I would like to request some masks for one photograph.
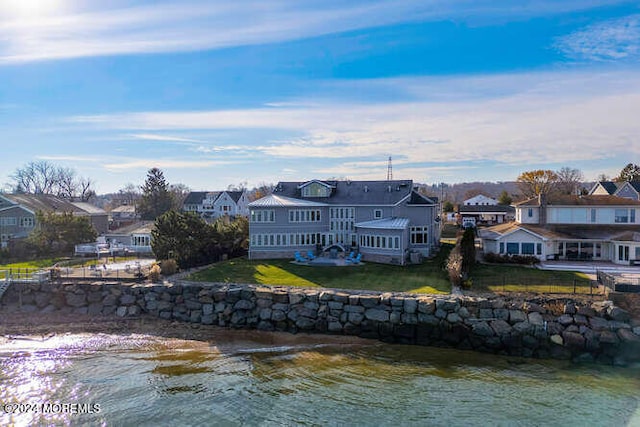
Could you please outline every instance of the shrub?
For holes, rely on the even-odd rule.
[[[460,286],[462,279],[462,269],[463,259],[462,255],[460,251],[460,246],[456,245],[451,251],[447,260],[447,270],[448,276],[452,286]]]
[[[529,255],[512,255],[506,254],[502,255],[491,252],[485,254],[484,258],[486,262],[500,264],[504,263],[526,265],[534,265],[540,263],[540,261],[537,257]]]
[[[178,266],[176,260],[174,259],[166,259],[168,260],[163,260],[160,265],[162,275],[167,276],[175,274],[178,270]]]
[[[149,274],[149,278],[153,283],[158,282],[160,278],[161,270],[160,266],[158,264],[154,264],[151,268]]]

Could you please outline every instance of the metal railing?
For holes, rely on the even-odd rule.
[[[515,277],[504,275],[498,278],[487,279],[481,278],[472,278],[471,289],[482,290],[487,290],[492,292],[511,293],[516,293],[521,292],[525,293],[591,295],[603,295],[603,289],[599,287],[597,281],[575,278],[576,279],[556,278],[542,278],[534,276],[519,276]]]
[[[614,275],[603,271],[597,270],[596,274],[598,283],[614,292],[636,293],[640,293],[640,278],[636,277],[631,277],[623,275]]]

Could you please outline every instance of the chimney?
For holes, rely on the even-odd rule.
[[[541,192],[538,196],[539,214],[539,224],[542,225],[546,225],[547,219],[547,203],[546,194],[542,193]]]

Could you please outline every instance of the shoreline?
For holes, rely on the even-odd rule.
[[[4,312],[0,311],[0,345],[19,340],[38,341],[43,342],[55,336],[71,334],[96,334],[125,335],[138,334],[173,339],[208,342],[214,341],[233,347],[234,342],[240,343],[248,341],[256,342],[266,345],[313,345],[317,344],[338,346],[345,345],[371,345],[382,344],[376,340],[352,336],[302,333],[292,334],[288,332],[270,331],[260,331],[253,329],[231,329],[213,325],[192,324],[173,320],[167,320],[144,314],[137,317],[122,318],[115,316],[94,316],[66,313],[36,313]]]

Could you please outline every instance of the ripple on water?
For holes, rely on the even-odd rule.
[[[12,342],[0,346],[0,399],[45,399],[58,402],[99,403],[102,409],[100,414],[53,418],[23,417],[9,420],[18,425],[59,422],[161,425],[173,420],[183,425],[221,424],[273,425],[290,424],[314,424],[407,425],[569,425],[577,419],[593,425],[626,425],[636,418],[640,392],[640,369],[617,369],[599,366],[577,366],[559,362],[526,361],[443,349],[375,344],[353,345],[298,344],[294,345],[265,344],[249,341],[229,347],[224,342],[210,343],[134,335],[61,336],[40,342]]]

